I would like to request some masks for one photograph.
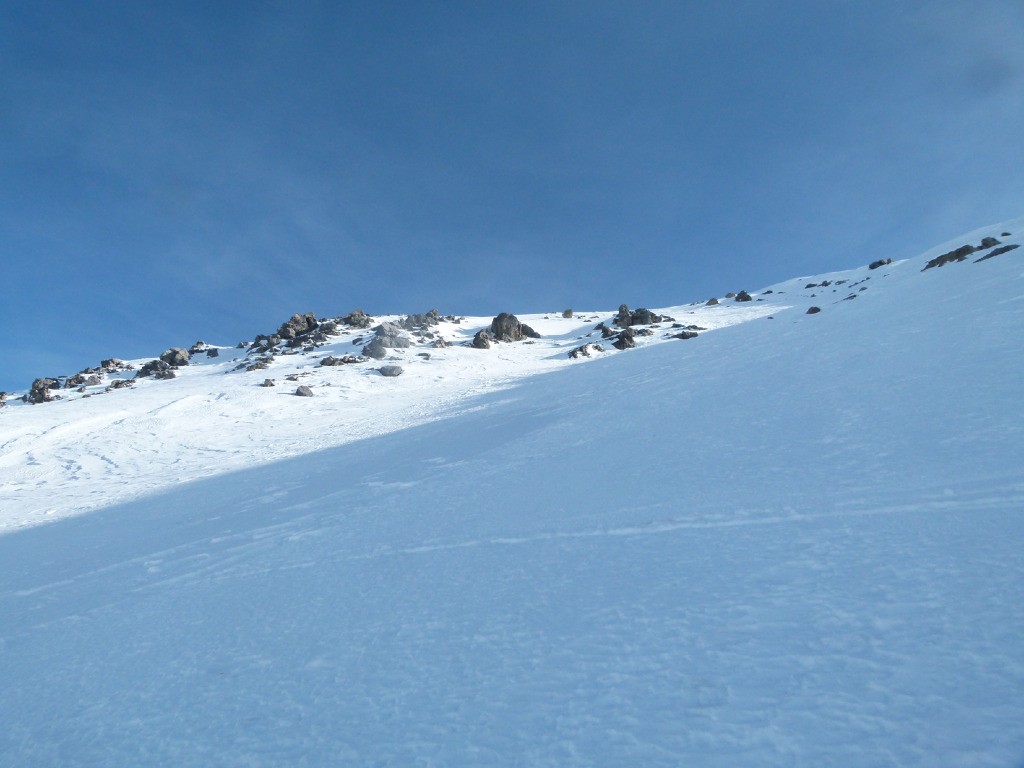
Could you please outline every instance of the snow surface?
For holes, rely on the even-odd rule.
[[[913,259],[881,267],[789,280],[754,294],[755,302],[686,305],[659,310],[708,330],[693,340],[667,340],[668,322],[634,348],[571,361],[566,354],[612,312],[520,316],[545,338],[477,349],[395,350],[406,373],[389,380],[367,365],[317,368],[320,356],[355,351],[348,333],[310,356],[278,357],[268,371],[230,372],[241,349],[181,370],[176,380],[34,406],[11,402],[0,418],[0,765],[383,765],[1024,766],[1024,412],[1024,249],[920,272],[926,260],[958,245],[1022,231],[1022,220],[978,231]],[[466,342],[487,318],[442,327],[447,338]],[[288,373],[306,373],[315,398],[294,398]],[[822,279],[846,283],[805,290]]]

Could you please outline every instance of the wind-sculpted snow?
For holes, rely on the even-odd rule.
[[[1024,519],[1024,352],[1024,265],[1017,251],[920,272],[924,262],[954,245],[910,261],[779,283],[743,302],[658,309],[681,323],[709,328],[690,341],[636,336],[637,348],[569,360],[584,331],[615,313],[522,316],[543,338],[479,350],[457,344],[420,359],[418,347],[396,351],[406,372],[392,380],[345,365],[315,371],[316,357],[298,364],[316,397],[295,398],[284,388],[257,388],[270,372],[223,374],[214,363],[182,369],[178,378],[96,398],[10,408],[0,415],[6,465],[4,509],[11,527],[0,539],[0,765],[384,765],[1019,766],[1024,760]],[[74,515],[75,483],[94,494],[89,514]],[[56,522],[33,524],[48,492]],[[464,323],[462,343],[488,321]],[[45,414],[75,413],[44,428]]]

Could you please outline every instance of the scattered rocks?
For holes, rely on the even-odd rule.
[[[700,334],[692,331],[684,330],[672,335],[671,333],[670,338],[685,340],[695,338]]]
[[[379,368],[378,370],[381,375],[385,377],[395,377],[400,376],[403,372],[403,367],[396,365],[387,365]]]
[[[164,380],[176,378],[176,374],[175,370],[171,369],[165,370],[159,370],[153,373],[154,378],[160,380]]]
[[[109,391],[117,389],[126,388],[133,386],[135,382],[134,379],[115,379],[106,387],[106,391]]]
[[[576,348],[568,353],[568,357],[572,359],[589,358],[605,351],[601,345],[592,343],[588,343]]]
[[[437,338],[432,342],[431,347],[436,349],[440,349],[450,347],[451,345],[449,342],[442,338]]]
[[[505,342],[514,342],[529,338],[540,338],[540,334],[527,325],[521,323],[515,315],[503,312],[496,316],[492,321],[490,328],[490,332],[494,340]]]
[[[892,263],[892,258],[885,258],[887,259],[882,259],[871,262],[868,266],[869,270],[874,270]]]
[[[319,322],[316,317],[312,312],[308,312],[303,315],[295,314],[287,321],[281,325],[275,335],[281,339],[288,340],[296,339],[307,335],[317,329]]]
[[[189,352],[182,348],[171,348],[160,354],[160,360],[169,365],[176,367],[188,365],[190,357]]]
[[[1008,252],[1020,247],[1019,244],[1008,244],[994,249],[989,253],[976,260],[975,263],[987,260],[994,257]]]
[[[328,356],[322,359],[318,365],[326,367],[345,365],[366,362],[366,358],[361,356],[354,356],[345,354],[341,357]]]
[[[812,306],[807,309],[806,314],[816,314],[821,312],[821,308],[816,306]]]
[[[124,362],[125,361],[115,358],[105,360],[101,361],[100,367],[102,371],[110,373],[115,372],[133,370],[133,366]]]
[[[752,301],[752,297],[746,290],[742,290],[735,296],[734,300],[737,302],[747,302]]]
[[[295,391],[294,395],[301,397],[313,397],[313,393],[309,386],[304,385],[300,385]]]

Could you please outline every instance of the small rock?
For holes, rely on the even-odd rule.
[[[711,298],[706,302],[706,306],[712,306],[720,304],[718,298]]]
[[[821,312],[820,308],[816,306],[812,306],[807,309],[806,314],[816,314]]]
[[[396,365],[388,365],[380,367],[378,370],[381,375],[385,377],[395,377],[400,376],[403,372],[403,367]]]
[[[869,270],[874,270],[892,263],[892,258],[885,258],[887,259],[882,259],[871,262],[868,266]]]
[[[273,379],[267,378],[259,385],[262,387],[274,387],[275,383]]]
[[[684,340],[689,339],[696,338],[699,334],[695,332],[691,331],[684,330],[672,335],[671,334],[670,338],[680,339]]]
[[[565,309],[562,313],[562,317],[566,319],[569,319],[573,317],[573,310],[571,309]]]
[[[572,359],[589,358],[596,354],[605,352],[604,348],[598,344],[588,343],[574,349],[568,353],[568,357]]]
[[[752,298],[750,294],[744,290],[741,290],[735,297],[735,302],[748,302],[752,300]]]
[[[295,391],[294,395],[301,397],[313,397],[313,393],[309,386],[304,385],[300,385]]]
[[[215,358],[219,357],[219,350],[216,348],[210,348],[206,350],[206,354],[208,358]]]

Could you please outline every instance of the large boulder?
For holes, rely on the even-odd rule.
[[[616,349],[623,350],[635,347],[635,332],[630,328],[626,328],[619,333],[613,345]]]
[[[357,309],[352,312],[341,319],[342,322],[352,327],[359,328],[369,328],[373,321],[372,317],[368,315],[361,309]]]
[[[612,323],[621,328],[627,328],[636,325],[647,325],[670,320],[671,318],[658,315],[650,310],[645,308],[641,308],[634,310],[630,310],[626,304],[621,304],[617,314]]]
[[[400,376],[403,372],[403,367],[396,365],[386,365],[378,369],[380,374],[385,377],[395,377]]]
[[[473,336],[472,347],[479,349],[490,349],[493,337],[488,329],[482,329]]]
[[[48,378],[37,378],[33,382],[29,391],[23,398],[25,402],[33,404],[38,404],[50,401],[58,398],[51,394],[51,390],[55,389],[59,387],[59,383],[56,379]]]
[[[309,386],[304,385],[300,385],[296,390],[294,394],[301,397],[312,397],[313,393]]]
[[[749,302],[753,300],[751,296],[746,290],[742,290],[735,296],[734,301],[739,302]]]
[[[437,308],[429,310],[427,313],[417,314],[410,314],[400,321],[400,326],[407,330],[412,330],[420,328],[438,325],[441,319]]]
[[[376,359],[385,359],[388,349],[408,348],[412,346],[412,342],[399,325],[392,323],[383,323],[375,329],[374,338],[362,349],[362,355]]]
[[[175,367],[188,365],[190,357],[189,352],[182,348],[170,348],[160,355],[160,360],[166,363],[170,366],[175,366]]]
[[[492,321],[490,328],[490,332],[495,340],[503,342],[512,342],[519,341],[525,338],[540,338],[540,334],[527,325],[521,323],[515,315],[503,312],[496,316]]]
[[[282,339],[289,340],[298,338],[306,335],[315,330],[318,326],[318,321],[316,317],[313,313],[309,312],[303,315],[295,314],[287,321],[281,325],[276,334]]]
[[[148,361],[142,366],[136,374],[136,378],[142,378],[154,375],[171,369],[171,365],[163,359]]]

